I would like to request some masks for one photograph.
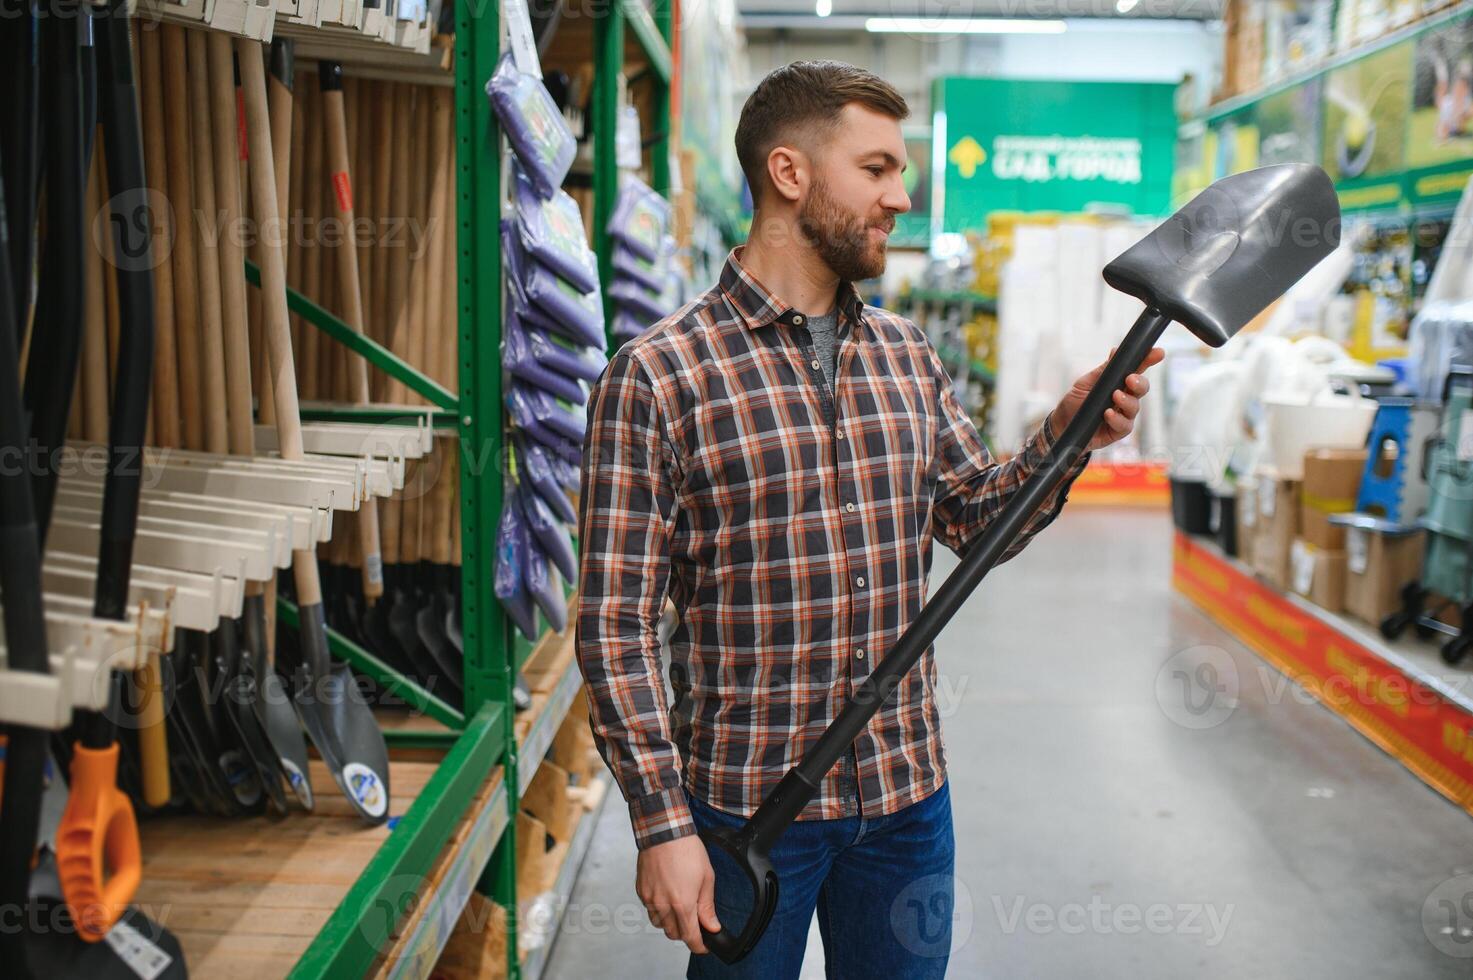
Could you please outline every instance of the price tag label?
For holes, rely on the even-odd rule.
[[[523,73],[541,79],[542,73],[526,0],[502,0],[502,15],[507,27],[509,41],[515,66]]]
[[[1292,547],[1291,556],[1291,584],[1294,591],[1307,596],[1312,588],[1315,559],[1313,551],[1303,541],[1295,541]]]
[[[127,923],[119,920],[106,935],[105,940],[120,960],[142,980],[155,980],[172,964],[172,957],[165,951]]]
[[[1270,519],[1274,516],[1276,503],[1276,494],[1277,486],[1276,481],[1261,477],[1257,485],[1258,495],[1259,511],[1263,517]]]
[[[1364,574],[1368,566],[1368,534],[1364,529],[1352,527],[1347,529],[1347,565],[1350,572],[1354,574]]]
[[[1258,508],[1256,500],[1253,495],[1257,490],[1247,489],[1245,493],[1245,499],[1243,506],[1239,507],[1242,526],[1246,529],[1252,529],[1256,524]]]

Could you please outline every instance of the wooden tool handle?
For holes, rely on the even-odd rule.
[[[200,373],[204,390],[210,393],[204,408],[204,440],[207,451],[214,453],[230,452],[227,394],[222,321],[219,236],[228,230],[217,225],[216,177],[211,146],[209,61],[204,31],[188,30],[186,41],[187,66],[196,81],[188,86],[190,115],[193,123],[191,146],[195,201],[200,221],[197,262],[199,282]]]
[[[209,30],[206,34],[209,63],[210,113],[214,151],[217,205],[225,224],[218,240],[229,444],[232,454],[254,455],[254,421],[252,409],[251,360],[247,320],[247,302],[243,248],[233,229],[238,228],[242,211],[233,53],[229,35]]]
[[[156,294],[153,394],[153,435],[157,445],[177,448],[181,442],[172,269],[170,261],[159,261],[153,268]],[[150,191],[163,197],[168,189],[162,73],[161,39],[155,31],[139,31],[138,36],[140,77],[139,82],[141,116],[144,139],[145,172]],[[166,212],[156,215],[168,235],[169,218]]]
[[[173,23],[161,26],[166,160],[169,196],[174,216],[174,241],[171,258],[181,422],[182,444],[187,448],[204,449],[198,315],[198,276],[195,245],[195,209],[192,177],[191,120],[188,106],[189,84],[187,76],[185,28]]]

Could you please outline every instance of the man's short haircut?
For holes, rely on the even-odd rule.
[[[853,102],[901,121],[910,115],[905,99],[893,86],[869,71],[841,62],[827,60],[798,61],[773,70],[760,81],[743,106],[735,136],[738,158],[750,188],[755,205],[766,190],[766,161],[773,148],[802,138],[809,146],[821,145],[836,129],[844,107]]]

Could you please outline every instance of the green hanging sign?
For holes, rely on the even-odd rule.
[[[942,232],[984,229],[988,213],[999,210],[1079,211],[1096,204],[1122,206],[1140,215],[1161,215],[1169,209],[1176,124],[1173,107],[1174,86],[1168,84],[1009,80],[976,78],[944,78],[934,82],[933,157],[945,163],[938,197]]]

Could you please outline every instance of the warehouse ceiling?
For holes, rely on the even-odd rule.
[[[779,27],[785,17],[805,27],[825,27],[828,20],[834,28],[853,28],[857,19],[872,17],[1029,18],[1089,18],[1211,20],[1221,18],[1225,0],[1115,0],[830,0],[831,13],[826,17],[815,16],[815,0],[738,0],[738,8],[746,26]]]

